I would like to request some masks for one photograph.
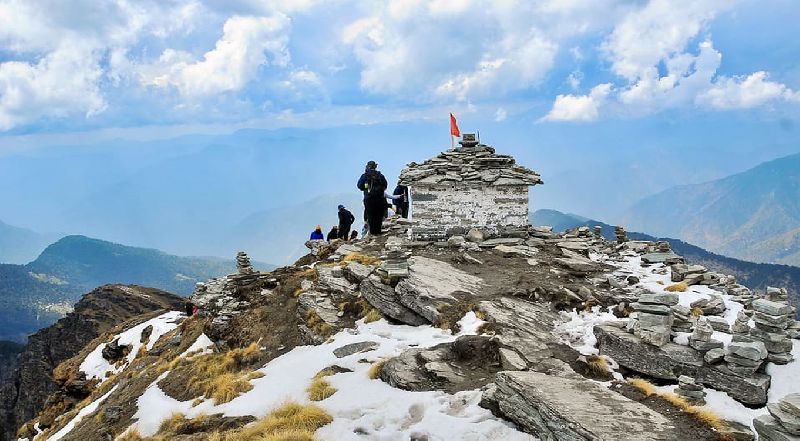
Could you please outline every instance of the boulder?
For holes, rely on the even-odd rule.
[[[473,228],[468,232],[465,239],[471,242],[477,242],[477,243],[485,241],[485,237],[484,233],[477,229]]]
[[[732,354],[743,358],[756,361],[760,361],[766,358],[768,353],[763,342],[731,342],[728,346],[728,354]]]
[[[790,413],[797,416],[800,416],[800,393],[791,393],[782,398],[779,402],[779,405],[783,411]]]
[[[757,312],[760,312],[767,315],[771,315],[775,316],[792,314],[792,307],[787,304],[775,302],[764,299],[757,299],[752,302],[752,309]]]
[[[392,287],[383,283],[377,275],[374,274],[361,281],[360,288],[363,297],[375,308],[385,316],[408,325],[416,326],[431,323],[426,319],[419,315],[412,310],[401,304],[398,296]]]
[[[501,414],[524,430],[543,440],[611,440],[620,439],[620,433],[630,440],[673,440],[675,427],[667,418],[644,405],[631,400],[601,385],[585,379],[574,379],[555,377],[536,372],[522,371],[514,372],[504,371],[497,374],[492,398]]]
[[[366,341],[362,342],[358,342],[349,344],[338,348],[333,351],[334,355],[338,358],[342,358],[356,353],[361,353],[371,351],[378,347],[378,343],[371,341]]]
[[[495,300],[481,302],[478,307],[485,313],[486,321],[492,324],[495,329],[497,339],[503,347],[512,348],[530,365],[535,365],[543,360],[551,357],[552,353],[548,345],[553,339],[552,330],[558,316],[548,309],[547,305],[542,303],[534,303],[511,297],[503,297]]]
[[[753,420],[753,426],[758,434],[760,440],[773,441],[800,441],[800,436],[795,436],[788,433],[773,416],[766,414],[758,417]]]
[[[639,302],[641,303],[663,305],[671,306],[679,304],[679,297],[676,293],[666,292],[664,293],[642,293],[639,297]]]
[[[401,304],[432,323],[437,323],[440,313],[441,307],[458,302],[458,297],[467,298],[482,285],[482,279],[469,274],[456,268],[445,262],[418,256],[413,258],[409,267],[409,275],[397,284],[395,291]]]
[[[770,403],[766,405],[769,412],[780,424],[788,432],[793,435],[800,435],[800,417],[792,414],[783,410],[778,403]]]

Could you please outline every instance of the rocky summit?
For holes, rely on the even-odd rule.
[[[731,278],[685,261],[662,242],[631,241],[620,227],[611,242],[587,226],[557,234],[547,227],[528,226],[510,237],[476,229],[435,241],[423,241],[411,234],[416,221],[392,217],[385,221],[386,234],[348,242],[308,241],[309,253],[294,264],[267,273],[254,270],[244,250],[237,255],[237,272],[198,284],[189,300],[200,310],[187,318],[182,309],[134,317],[103,332],[54,368],[55,389],[29,421],[16,428],[18,439],[39,440],[410,440],[631,440],[798,439],[800,427],[798,323],[782,289],[754,292]]]

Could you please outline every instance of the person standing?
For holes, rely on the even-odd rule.
[[[350,211],[346,209],[344,205],[338,205],[338,217],[339,221],[338,228],[338,236],[340,239],[347,240],[350,229],[355,220],[354,215]]]
[[[368,225],[370,234],[378,235],[382,233],[381,230],[383,218],[386,211],[386,199],[384,195],[388,184],[384,176],[377,169],[377,164],[373,161],[369,161],[366,166],[365,171],[360,178],[357,184],[358,189],[364,193],[365,218]]]
[[[402,196],[394,200],[394,204],[396,213],[401,215],[404,218],[408,218],[409,212],[409,192],[408,187],[404,185],[398,184],[394,190],[393,193],[394,196]]]
[[[338,238],[339,238],[339,230],[337,226],[333,226],[326,236],[326,241],[329,242]]]

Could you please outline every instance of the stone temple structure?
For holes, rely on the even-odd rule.
[[[512,156],[496,154],[494,148],[479,143],[473,134],[464,134],[458,146],[420,164],[411,162],[400,174],[400,183],[409,187],[411,199],[411,213],[415,223],[413,234],[415,238],[427,240],[440,240],[454,234],[463,234],[471,228],[479,229],[489,236],[499,236],[525,229],[528,224],[529,200],[528,195],[529,187],[544,183],[537,173],[525,167],[518,165]]]

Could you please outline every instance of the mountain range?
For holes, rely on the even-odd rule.
[[[737,281],[753,289],[763,290],[768,286],[784,287],[788,289],[795,305],[800,303],[800,267],[788,265],[759,263],[750,262],[717,254],[678,239],[659,237],[637,232],[628,232],[628,238],[635,240],[656,241],[663,240],[669,242],[672,249],[692,264],[700,264],[713,271],[736,276]],[[573,214],[566,214],[556,210],[540,209],[530,215],[531,223],[535,225],[551,225],[557,232],[581,226],[587,226],[591,228],[597,225],[601,226],[605,239],[614,240],[614,227],[606,223]]]
[[[0,221],[0,263],[22,264],[27,263],[33,260],[50,244],[56,241],[61,236],[57,234],[43,234],[24,228],[12,226]]]
[[[132,247],[81,236],[67,236],[50,245],[33,261],[24,265],[0,264],[0,340],[24,341],[27,335],[55,321],[71,309],[73,303],[82,295],[98,286],[110,283],[134,284],[157,288],[183,295],[190,294],[196,282],[233,272],[236,267],[235,261],[211,257],[182,257],[170,255],[157,250]],[[274,266],[253,262],[258,269],[270,269]]]
[[[643,199],[634,205],[623,218],[622,224],[632,229],[649,232],[653,234],[679,238],[717,253],[755,262],[776,263],[800,266],[800,154],[795,154],[763,163],[747,171],[704,183],[674,187]]]

